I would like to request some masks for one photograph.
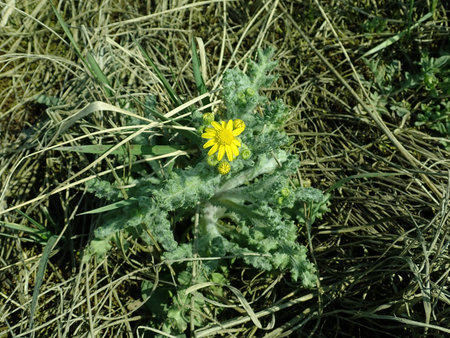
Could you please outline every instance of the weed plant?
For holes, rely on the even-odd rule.
[[[119,190],[115,185],[103,180],[88,180],[88,190],[100,198],[106,199],[111,203],[89,213],[108,211],[102,218],[84,258],[96,255],[100,258],[110,250],[112,240],[126,248],[130,246],[126,238],[140,239],[144,245],[157,248],[163,263],[171,267],[161,269],[159,279],[176,281],[172,286],[161,288],[153,279],[142,283],[145,290],[152,289],[147,298],[148,307],[157,315],[151,325],[170,334],[182,334],[187,330],[189,322],[195,328],[204,324],[206,300],[203,295],[187,291],[199,283],[214,285],[212,298],[224,297],[223,285],[229,284],[228,276],[233,269],[230,259],[241,259],[251,267],[268,272],[290,272],[290,278],[309,288],[316,284],[315,268],[306,257],[307,249],[297,242],[298,226],[311,226],[325,211],[328,198],[317,189],[301,187],[288,179],[299,167],[299,160],[282,149],[289,144],[289,139],[282,129],[283,123],[289,111],[280,100],[271,102],[259,93],[262,88],[270,86],[275,78],[268,73],[278,64],[271,60],[272,50],[258,51],[258,62],[249,61],[248,76],[237,69],[228,70],[223,77],[223,107],[215,113],[193,112],[190,124],[203,132],[202,137],[210,139],[203,147],[212,147],[209,153],[195,156],[181,168],[170,166],[156,174],[152,171],[137,172],[125,182],[130,188]],[[177,148],[191,149],[200,148],[199,140],[179,139],[168,130],[168,135],[161,135],[159,139],[177,139]],[[195,312],[194,317],[189,317],[189,312]],[[175,233],[182,234],[177,241]]]

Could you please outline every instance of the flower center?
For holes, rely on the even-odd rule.
[[[231,145],[233,140],[234,140],[234,136],[233,136],[232,132],[227,129],[221,129],[217,134],[217,140],[219,144],[224,145]]]

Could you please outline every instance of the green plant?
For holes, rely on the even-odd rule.
[[[381,17],[372,17],[367,19],[361,25],[364,32],[369,33],[377,33],[384,32],[387,28],[387,20]],[[370,38],[370,35],[367,36]]]
[[[416,126],[420,126],[424,125],[430,129],[436,131],[444,136],[450,137],[450,101],[445,100],[445,101],[433,103],[434,104],[421,104],[422,113],[417,114],[417,120],[415,123]],[[446,148],[448,150],[450,150],[450,142],[443,140],[442,143]]]
[[[209,141],[205,144],[214,148],[208,155],[202,150],[201,155],[168,168],[159,176],[152,172],[142,173],[138,177],[130,178],[126,192],[128,198],[124,200],[121,192],[114,184],[104,180],[90,180],[87,185],[88,189],[99,198],[107,200],[111,203],[90,213],[101,213],[102,225],[95,230],[95,235],[85,253],[85,260],[94,255],[101,256],[107,253],[114,240],[126,249],[129,236],[159,250],[161,262],[170,267],[161,274],[174,281],[162,287],[150,281],[143,286],[143,295],[149,297],[147,304],[157,319],[154,324],[161,323],[160,329],[175,334],[184,333],[189,322],[193,325],[200,325],[203,317],[199,315],[208,309],[203,299],[185,291],[190,285],[202,282],[226,283],[229,270],[221,257],[231,257],[252,267],[267,271],[289,272],[293,281],[300,281],[304,287],[313,287],[316,282],[315,268],[308,260],[306,247],[297,242],[298,225],[311,224],[325,212],[329,196],[314,188],[303,188],[290,182],[290,177],[299,166],[298,158],[284,150],[291,140],[281,128],[289,111],[281,100],[269,101],[259,90],[271,84],[276,78],[268,74],[277,64],[271,60],[273,50],[258,51],[258,62],[249,61],[248,75],[235,68],[224,73],[222,97],[225,104],[222,110],[216,113],[193,112],[191,121]],[[203,146],[186,137],[182,146],[189,148]],[[218,298],[223,291],[216,284],[215,290],[209,290]],[[194,257],[215,257],[199,263]],[[158,305],[163,299],[166,306]]]
[[[450,54],[443,55],[438,58],[431,57],[426,53],[422,53],[421,58],[418,64],[420,67],[420,72],[415,75],[415,83],[424,86],[424,87],[432,98],[436,98],[442,95],[448,96],[450,93]]]
[[[389,109],[401,117],[408,114],[413,115],[417,127],[423,126],[445,137],[450,137],[450,105],[448,98],[450,91],[450,55],[446,54],[436,58],[430,57],[428,53],[422,53],[420,60],[415,63],[419,66],[419,70],[413,73],[407,72],[402,72],[402,65],[400,61],[394,60],[388,65],[378,61],[365,61],[374,76],[371,80],[361,79],[370,89],[369,95],[372,102],[380,113],[387,113]],[[448,149],[448,142],[444,140],[440,142]],[[411,97],[415,97],[418,102],[411,101]],[[413,110],[411,106],[417,106],[418,110]]]

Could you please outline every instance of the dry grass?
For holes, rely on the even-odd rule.
[[[190,42],[194,34],[203,40],[205,61],[202,65],[208,88],[218,88],[223,70],[237,66],[244,68],[246,58],[253,55],[257,47],[273,46],[277,48],[279,80],[268,91],[270,96],[281,98],[292,107],[292,115],[285,127],[295,139],[292,148],[303,160],[299,173],[304,182],[325,190],[340,180],[353,175],[373,173],[378,175],[351,179],[333,193],[329,214],[312,226],[309,243],[320,277],[317,290],[300,289],[283,276],[266,276],[250,270],[236,270],[231,282],[249,302],[255,314],[253,318],[243,310],[226,310],[210,321],[210,326],[198,329],[197,336],[259,336],[263,337],[304,336],[328,337],[335,336],[443,336],[450,333],[449,256],[450,154],[440,147],[438,140],[391,114],[381,115],[381,122],[373,118],[364,87],[354,73],[367,76],[369,70],[359,57],[391,35],[375,32],[370,38],[362,33],[361,22],[373,16],[385,17],[392,32],[404,29],[408,8],[389,1],[366,1],[275,1],[169,1],[143,2],[140,7],[133,1],[122,0],[114,2],[64,1],[58,8],[84,52],[91,52],[111,82],[112,96],[98,83],[94,81],[71,47],[46,0],[27,0],[16,4],[11,13],[5,11],[7,1],[0,2],[3,28],[0,37],[0,213],[2,221],[30,225],[28,221],[14,210],[19,208],[59,236],[48,264],[34,316],[34,327],[29,327],[31,302],[43,246],[27,240],[29,236],[2,229],[0,241],[0,336],[28,337],[141,336],[146,330],[149,316],[140,294],[140,282],[154,279],[156,268],[145,249],[137,246],[125,254],[118,248],[102,261],[94,259],[82,265],[79,252],[87,242],[95,223],[94,218],[75,216],[81,210],[92,209],[82,183],[90,175],[114,171],[120,177],[128,170],[112,160],[99,161],[88,155],[56,151],[52,147],[67,142],[71,144],[118,144],[133,133],[117,129],[125,123],[123,113],[96,110],[74,122],[70,129],[60,130],[61,122],[96,100],[118,106],[131,98],[142,99],[153,93],[166,114],[174,108],[157,78],[137,49],[134,40],[139,41],[186,101],[197,96],[192,72]],[[393,58],[416,59],[418,49],[435,49],[449,37],[448,10],[439,1],[433,20],[378,55],[387,62]],[[35,100],[38,94],[57,97],[57,104],[48,108]],[[309,239],[305,228],[298,237],[306,244]],[[257,329],[254,323],[256,316],[267,330]],[[311,39],[311,46],[306,42],[298,28]],[[324,62],[320,55],[333,66],[340,78]],[[368,104],[369,113],[358,101]]]

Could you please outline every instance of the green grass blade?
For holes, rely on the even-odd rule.
[[[11,223],[2,221],[0,221],[0,226],[10,229],[15,231],[22,232],[34,235],[39,233],[41,231],[40,230],[29,227],[19,224],[15,223]]]
[[[201,73],[200,66],[200,62],[195,44],[194,39],[192,39],[191,48],[192,46],[192,53],[193,71],[194,77],[197,87],[197,89],[200,95],[205,93],[207,92],[205,84]]]
[[[112,97],[113,96],[112,87],[108,79],[96,61],[94,57],[91,53],[87,53],[87,61],[90,67],[92,74],[103,87],[104,87],[108,97]]]
[[[175,147],[167,145],[157,145],[153,146],[145,145],[131,145],[128,147],[122,146],[110,153],[116,155],[131,153],[129,154],[134,155],[151,155],[155,156],[164,155],[180,150],[184,150],[184,147]],[[82,146],[72,146],[64,147],[64,146],[55,148],[55,150],[64,151],[69,151],[81,153],[102,154],[106,152],[115,145],[84,145]]]
[[[363,55],[363,57],[365,57],[378,52],[384,49],[401,39],[406,33],[407,32],[403,31],[398,34],[394,36],[391,37],[375,47],[370,50]]]
[[[78,216],[82,215],[93,214],[101,213],[114,210],[120,208],[129,206],[137,203],[139,201],[135,198],[129,198],[131,199],[116,202],[105,206],[88,211],[83,213],[77,214]]]
[[[410,30],[415,28],[423,22],[429,19],[432,15],[432,13],[427,13],[426,15],[421,18],[418,22],[409,28],[386,40],[380,44],[370,50],[363,55],[363,57],[366,57],[370,55],[378,52],[384,49],[393,44],[399,40]]]
[[[33,292],[29,321],[28,322],[29,330],[33,330],[34,322],[34,316],[37,304],[40,289],[43,281],[46,268],[49,258],[51,252],[59,236],[51,236],[48,240],[43,252],[42,256],[40,260],[38,270],[36,276],[35,284]]]
[[[431,8],[431,12],[433,13],[433,17],[434,15],[435,14],[438,1],[439,0],[433,0]]]
[[[81,51],[70,30],[62,17],[52,3],[51,1],[50,4],[56,16],[59,23],[62,27],[65,33],[69,39],[71,43],[74,48],[76,53],[83,63],[89,68],[89,66],[87,62],[82,55]]]
[[[26,214],[23,212],[19,210],[16,210],[17,212],[18,213],[24,217],[37,228],[44,231],[46,230],[46,228],[38,222],[31,217]]]
[[[113,93],[111,89],[112,87],[109,81],[101,69],[91,53],[87,53],[87,60],[82,55],[81,50],[79,46],[75,40],[69,28],[62,17],[52,3],[50,3],[59,23],[62,27],[65,33],[69,39],[76,53],[80,59],[86,66],[91,74],[100,84],[102,84],[106,91],[108,97],[112,97]]]
[[[206,86],[204,82],[204,80],[202,76],[200,66],[200,62],[195,44],[194,39],[193,37],[191,45],[192,49],[192,55],[193,71],[194,77],[199,95],[201,95],[207,92]],[[209,97],[207,97],[202,100],[203,105],[206,105],[210,103]],[[210,111],[210,109],[207,110]]]
[[[42,243],[42,241],[45,241],[53,235],[51,231],[28,215],[23,212],[19,210],[16,210],[19,214],[27,219],[30,223],[34,225],[37,229],[18,224],[12,223],[0,222],[0,224],[4,224],[4,226],[12,230],[24,232],[36,237],[37,242]]]
[[[36,229],[19,224],[0,221],[0,226],[1,226],[14,231],[26,233],[32,236],[34,238],[29,240],[39,243],[46,243],[48,239],[52,236],[52,233],[48,231]]]
[[[155,72],[158,78],[162,83],[166,90],[173,103],[177,106],[181,106],[181,101],[176,93],[172,87],[164,76],[156,65],[151,59],[142,46],[138,43],[137,44],[137,45],[139,49],[145,58],[149,63]]]

